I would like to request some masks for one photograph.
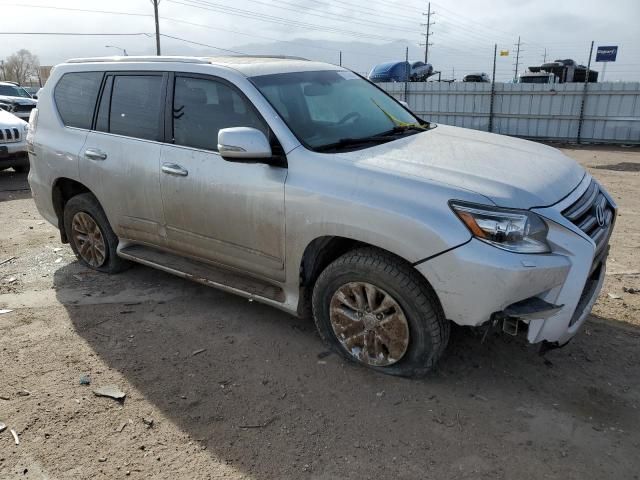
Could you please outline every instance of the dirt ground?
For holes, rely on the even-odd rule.
[[[456,328],[446,357],[428,379],[410,380],[380,375],[346,363],[326,352],[310,321],[298,320],[280,311],[140,266],[116,276],[99,275],[80,266],[67,245],[60,245],[56,230],[38,216],[24,178],[9,171],[0,172],[0,261],[16,257],[0,266],[0,308],[14,311],[0,315],[0,420],[9,428],[0,434],[0,479],[70,479],[137,478],[182,479],[382,478],[403,479],[638,479],[640,474],[640,294],[627,293],[624,288],[640,288],[640,149],[565,149],[604,183],[620,206],[605,287],[586,327],[569,346],[540,357],[535,348],[496,334],[482,344],[473,332]],[[95,396],[92,389],[112,384],[128,394],[124,403]],[[17,431],[21,445],[16,446],[9,429]],[[82,375],[89,375],[91,386],[79,384]]]

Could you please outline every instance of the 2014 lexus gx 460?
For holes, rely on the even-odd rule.
[[[225,58],[129,57],[72,60],[56,67],[41,93],[30,122],[30,185],[40,214],[60,229],[62,242],[69,242],[80,261],[93,269],[115,274],[134,261],[248,297],[299,315],[312,314],[322,338],[342,356],[385,373],[416,376],[429,370],[441,356],[448,342],[450,321],[465,326],[498,325],[511,333],[525,333],[529,342],[558,346],[570,341],[585,320],[601,288],[616,205],[604,189],[584,169],[554,148],[504,136],[428,123],[363,78],[338,66],[288,58],[231,57]]]

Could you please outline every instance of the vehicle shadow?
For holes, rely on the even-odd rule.
[[[201,445],[212,459],[231,465],[253,479],[297,478],[310,473],[315,478],[465,478],[473,472],[473,478],[536,478],[552,464],[566,461],[560,452],[572,452],[565,466],[580,478],[627,478],[635,460],[631,452],[640,440],[639,399],[639,357],[640,329],[611,319],[592,318],[581,335],[564,349],[550,351],[544,358],[520,341],[491,334],[481,344],[481,336],[462,328],[454,329],[449,351],[435,372],[423,379],[414,380],[385,376],[347,363],[333,354],[328,355],[310,320],[297,319],[277,310],[140,266],[116,276],[96,274],[74,262],[55,271],[54,285],[58,301],[65,306],[75,331],[111,369],[121,373],[159,412]],[[594,463],[610,446],[614,456],[605,463]],[[514,452],[529,461],[504,461]],[[609,429],[625,430],[616,437]]]
[[[0,170],[0,202],[27,198],[31,198],[31,193],[27,178],[29,174],[25,173],[18,173],[11,169],[7,169],[5,170]]]

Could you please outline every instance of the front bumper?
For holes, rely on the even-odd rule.
[[[457,324],[475,326],[483,324],[498,315],[504,315],[505,309],[515,303],[534,298],[559,307],[520,320],[528,324],[527,338],[532,344],[544,341],[561,345],[569,341],[578,331],[590,312],[600,292],[605,276],[607,248],[598,250],[592,239],[561,214],[580,197],[592,179],[588,176],[573,193],[553,207],[534,210],[546,219],[549,226],[548,239],[553,251],[548,254],[518,254],[502,250],[475,239],[464,245],[418,265],[418,269],[432,285],[440,300],[446,317]],[[614,210],[616,205],[609,199]]]
[[[29,165],[29,158],[28,158],[26,141],[23,140],[18,142],[0,143],[0,168],[6,168],[14,166],[25,166]]]

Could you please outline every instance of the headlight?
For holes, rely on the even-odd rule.
[[[496,247],[519,253],[549,253],[550,247],[546,240],[548,229],[547,225],[541,217],[528,211],[503,209],[473,204],[458,202],[451,202],[450,206],[475,237]]]

